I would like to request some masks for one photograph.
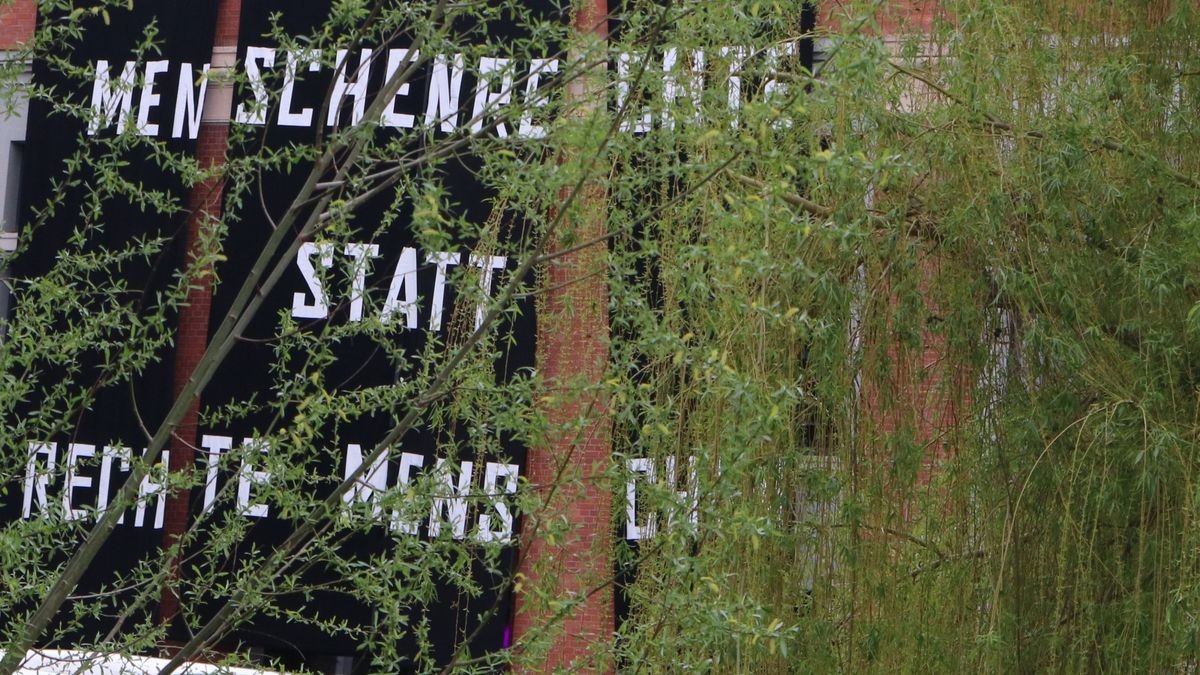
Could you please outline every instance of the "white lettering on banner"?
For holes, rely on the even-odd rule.
[[[532,59],[528,76],[526,81],[523,110],[518,129],[517,135],[522,138],[533,139],[545,138],[546,132],[544,126],[534,121],[534,115],[536,111],[546,106],[549,101],[547,96],[538,92],[541,74],[554,74],[558,72],[560,62],[556,59]]]
[[[97,499],[97,513],[103,513],[108,510],[111,479],[113,459],[120,459],[123,470],[128,470],[131,454],[131,449],[127,447],[119,447],[106,446],[102,449],[101,466]]]
[[[518,487],[519,467],[514,464],[502,464],[489,462],[486,466],[483,489],[485,495],[489,498],[500,527],[492,528],[492,514],[484,512],[478,518],[478,538],[482,541],[510,543],[513,527],[513,516],[508,504],[500,497],[501,493],[498,489],[499,479],[504,478],[503,495],[515,495]]]
[[[181,66],[172,127],[172,138],[181,138],[186,117],[188,125],[188,138],[194,140],[198,135],[208,83],[209,64],[204,64],[201,69],[198,91],[193,88],[194,77],[192,63],[183,62]]]
[[[746,59],[747,49],[743,47],[725,47],[721,49],[721,56],[729,59],[728,96],[728,106],[732,114],[731,127],[736,129],[739,125],[739,113],[741,106],[742,93],[741,88],[741,73]]]
[[[469,534],[482,542],[510,543],[514,525],[513,507],[507,499],[517,493],[520,468],[516,464],[492,462],[484,463],[481,492],[473,493],[475,463],[468,461],[453,462],[437,457],[431,475],[433,492],[428,503],[427,524],[429,536],[436,537],[448,526],[452,537],[463,540]],[[699,510],[696,459],[669,457],[659,461],[644,457],[627,459],[625,538],[634,541],[653,538],[661,527],[673,528],[683,523],[693,527],[698,524]],[[420,519],[398,508],[385,513],[379,499],[390,490],[408,492],[417,472],[426,465],[425,455],[402,451],[393,474],[390,453],[384,452],[341,499],[348,509],[355,502],[371,503],[371,516],[394,532],[417,536]],[[65,479],[52,483],[62,490],[58,497],[65,520],[85,518],[88,510],[81,508],[81,491],[96,485],[96,511],[108,509],[113,459],[120,460],[120,471],[130,471],[130,449],[121,447],[103,446],[98,481],[80,473],[81,458],[95,456],[95,446],[81,443],[68,444],[63,465]],[[43,518],[58,512],[52,507],[50,492],[58,455],[56,443],[30,443],[24,487],[22,518],[32,518],[34,505]],[[270,445],[247,437],[242,446],[248,451],[233,479],[237,482],[235,505],[240,514],[253,518],[270,518],[270,506],[253,499],[252,489],[271,480],[270,472],[252,468],[251,456],[270,454]],[[170,456],[164,451],[158,471],[146,476],[139,487],[134,527],[146,527],[146,508],[150,498],[156,499],[153,528],[162,528],[166,492],[161,484]],[[217,498],[219,458],[233,447],[233,437],[206,433],[201,440],[207,459],[203,512],[211,511]],[[674,493],[674,503],[661,511],[648,508],[639,493],[651,485]],[[365,460],[362,445],[350,442],[346,447],[343,479],[359,470]],[[468,513],[475,513],[476,529],[467,530]]]
[[[416,537],[424,524],[430,537],[438,537],[445,527],[455,539],[473,538],[484,543],[511,544],[514,531],[514,498],[519,488],[520,465],[494,461],[480,463],[435,458],[426,486],[433,491],[419,499],[400,500],[397,507],[385,509],[384,496],[408,494],[428,459],[420,453],[384,451],[341,498],[348,514],[355,503],[370,504],[370,517],[383,529]],[[122,481],[113,471],[130,473],[133,455],[129,447],[74,442],[61,444],[29,442],[21,518],[89,519],[109,509],[113,491]],[[253,491],[273,479],[270,472],[261,466],[274,449],[263,439],[244,438],[240,449],[244,452],[240,465],[230,467],[220,459],[234,449],[233,435],[208,433],[200,434],[205,478],[201,512],[207,514],[217,507],[222,484],[233,490],[227,500],[236,513],[248,518],[273,519],[270,505]],[[137,487],[132,523],[126,523],[126,512],[120,515],[117,525],[148,529],[164,528],[169,452],[163,450],[157,465],[142,478]],[[364,446],[358,443],[346,444],[341,476],[346,480],[364,465]],[[85,460],[98,457],[99,462]]]
[[[664,50],[663,69],[664,84],[663,95],[665,105],[662,114],[662,127],[669,129],[674,128],[674,114],[673,107],[681,96],[691,101],[692,109],[691,122],[701,122],[705,59],[703,50],[692,50],[691,55],[691,74],[683,76],[684,84],[679,84],[680,76],[676,74],[676,65],[678,57],[677,48],[671,47]]]
[[[79,459],[96,457],[96,445],[88,443],[66,443],[66,458],[60,488],[61,492],[62,516],[65,520],[82,520],[90,515],[87,509],[81,508],[77,490],[96,487],[96,514],[108,511],[110,486],[113,482],[113,459],[120,460],[120,471],[130,472],[131,453],[129,448],[105,446],[100,451],[100,477],[96,478],[82,473],[84,466]],[[49,502],[48,491],[58,453],[58,443],[29,443],[29,463],[25,468],[25,491],[22,512],[23,518],[32,518],[32,501],[37,498],[38,511],[47,519]],[[152,527],[161,530],[167,507],[167,495],[160,480],[166,477],[170,453],[164,450],[160,456],[160,466],[147,473],[138,486],[137,501],[134,505],[133,527],[146,527],[146,507],[151,497],[155,498],[155,512]],[[116,524],[125,525],[125,514],[122,513]],[[37,461],[38,455],[44,456],[45,462]],[[47,468],[39,470],[38,463]]]
[[[417,254],[415,248],[409,247],[404,247],[395,267],[380,319],[385,324],[390,323],[396,313],[404,312],[406,319],[406,328],[411,329],[417,329]],[[400,294],[403,289],[406,298],[401,302]]]
[[[159,124],[149,122],[150,111],[159,105],[161,97],[155,90],[155,78],[160,74],[169,71],[169,63],[165,60],[155,60],[146,62],[138,109],[137,128],[139,133],[146,136],[158,136]]]
[[[238,476],[237,505],[242,515],[255,518],[266,518],[269,514],[269,506],[263,503],[251,503],[251,490],[254,485],[262,485],[270,481],[270,472],[251,468],[250,457],[251,451],[256,450],[264,454],[269,453],[269,445],[265,442],[251,438],[245,438],[242,445],[246,451]]]
[[[161,470],[158,472],[150,471],[143,477],[139,487],[135,511],[134,527],[143,527],[145,523],[145,513],[146,505],[151,496],[155,497],[156,504],[153,527],[159,529],[163,528],[166,499],[166,490],[164,484],[169,464],[169,450],[163,450],[160,456]]]
[[[471,133],[480,133],[485,125],[485,118],[500,115],[500,109],[511,102],[513,83],[513,78],[509,59],[484,57],[480,59],[480,63],[472,115]],[[495,126],[497,136],[504,139],[508,136],[507,127],[502,121]],[[493,90],[492,85],[496,75],[500,76],[498,86]]]
[[[373,497],[376,492],[382,493],[387,490],[388,453],[386,448],[364,475],[360,477],[354,486],[343,495],[343,503],[350,505],[357,501],[372,501],[372,514],[377,518],[381,515],[381,508]],[[361,446],[355,443],[348,444],[345,466],[344,480],[349,479],[359,468],[363,462]]]
[[[473,463],[469,461],[461,461],[457,482],[450,470],[451,463],[438,457],[434,471],[439,487],[433,499],[428,524],[429,537],[439,537],[444,520],[450,525],[453,538],[462,540],[466,534],[467,497],[472,481]]]
[[[626,484],[626,539],[635,541],[654,537],[658,532],[659,514],[639,506],[638,492],[641,485],[657,485],[657,478],[662,480],[661,486],[674,492],[674,503],[666,511],[666,527],[676,527],[676,514],[684,510],[687,522],[692,526],[698,524],[699,511],[697,474],[695,457],[687,457],[687,472],[684,480],[686,487],[682,490],[677,489],[680,477],[678,473],[677,458],[672,455],[663,459],[663,470],[659,474],[654,458],[628,458],[626,465],[628,476]]]
[[[379,249],[378,245],[373,244],[351,243],[346,245],[344,251],[346,255],[354,260],[351,266],[351,283],[349,317],[350,322],[361,322],[363,314],[363,300],[366,289],[366,279],[369,259],[378,257]]]
[[[480,269],[480,288],[483,299],[477,304],[474,329],[478,330],[482,325],[486,310],[486,298],[491,298],[493,271],[505,269],[507,262],[507,258],[502,256],[476,255],[472,253],[469,257],[469,264]]]
[[[438,123],[442,132],[453,133],[457,128],[459,100],[464,69],[464,58],[461,53],[455,55],[450,62],[444,54],[434,57],[424,122],[426,126],[431,128]]]
[[[94,135],[102,128],[109,126],[115,120],[118,131],[123,130],[132,107],[134,86],[136,75],[136,62],[130,61],[126,62],[117,81],[112,81],[107,60],[98,60],[96,64],[91,105],[92,113],[88,127],[88,135]]]
[[[28,443],[27,460],[24,487],[22,515],[27,519],[31,517],[33,496],[36,494],[39,510],[43,515],[47,515],[49,503],[48,492],[49,479],[55,469],[57,457],[57,443],[44,444],[38,443]],[[38,461],[39,456],[45,457],[44,463]],[[43,464],[45,468],[41,468],[39,464]]]
[[[95,445],[76,443],[68,444],[65,481],[62,498],[64,518],[68,520],[74,520],[86,518],[87,510],[73,508],[72,501],[74,490],[78,488],[92,488],[92,478],[80,475],[77,469],[80,457],[95,457]]]
[[[424,467],[424,456],[415,453],[403,452],[401,458],[398,475],[398,485],[401,492],[406,492],[411,484],[413,470]],[[398,508],[392,514],[390,523],[391,529],[409,535],[418,535],[418,524],[414,519],[404,517]]]
[[[351,125],[356,125],[360,123],[365,113],[367,88],[373,51],[369,49],[362,49],[359,56],[359,63],[354,72],[352,83],[348,83],[346,73],[348,69],[346,65],[348,50],[342,49],[337,52],[335,70],[336,74],[327,115],[327,125],[334,128],[338,123],[343,99],[348,96],[353,99],[352,108]]]
[[[302,65],[310,72],[316,72],[320,71],[319,52],[315,50],[302,50],[294,51],[288,50],[285,54],[285,64],[283,86],[280,98],[278,120],[279,126],[308,127],[312,125],[313,115],[313,109],[309,107],[302,108],[299,112],[292,112],[292,108],[295,86],[299,70]]]
[[[767,50],[767,61],[772,72],[778,72],[778,66],[785,57],[794,57],[798,48],[796,42],[787,42],[779,47],[772,47]],[[765,100],[784,104],[789,89],[787,83],[780,81],[776,78],[770,78],[763,86]],[[782,116],[772,123],[773,128],[787,128],[791,126],[791,121],[787,116]]]
[[[635,100],[641,98],[631,91],[631,71],[637,71],[640,67],[641,57],[622,52],[617,59],[617,106],[624,109],[632,95]],[[652,124],[652,113],[648,106],[643,105],[635,114],[626,114],[620,124],[620,131],[641,134],[650,132]]]
[[[435,264],[436,268],[434,288],[432,296],[432,305],[429,323],[429,329],[433,331],[440,331],[442,324],[442,312],[444,300],[444,291],[446,283],[447,266],[460,264],[461,254],[454,252],[437,252],[432,254],[427,258],[427,262]]]
[[[307,242],[302,244],[297,254],[297,265],[313,299],[313,303],[308,303],[304,293],[293,293],[292,316],[297,318],[316,319],[327,319],[329,312],[328,303],[323,284],[317,273],[312,261],[313,255],[319,255],[320,266],[327,269],[333,267],[334,245],[329,243],[316,244]]]
[[[291,317],[305,319],[328,319],[331,313],[330,301],[326,289],[326,281],[317,268],[330,269],[335,267],[337,250],[334,244],[306,242],[299,247],[295,263],[308,292],[294,292],[292,298]],[[418,325],[418,253],[413,247],[403,247],[393,271],[378,319],[385,324],[393,322],[398,314],[404,314],[407,329],[416,329]],[[349,280],[348,317],[349,322],[361,322],[366,314],[367,289],[372,260],[380,257],[379,245],[352,242],[344,245],[341,251]],[[428,329],[435,332],[442,329],[445,315],[446,293],[451,267],[463,264],[463,255],[458,252],[437,251],[427,255],[425,261],[435,269],[432,290],[426,297],[429,303]],[[467,263],[478,270],[480,298],[475,308],[475,329],[480,327],[495,286],[495,273],[507,267],[508,257],[472,253],[467,256]]]
[[[267,88],[263,80],[259,63],[264,68],[273,68],[275,61],[275,49],[251,46],[247,48],[247,54],[244,63],[246,74],[254,101],[248,109],[244,104],[239,104],[236,110],[235,120],[240,124],[265,125],[267,111],[269,104]]]
[[[686,519],[691,526],[698,525],[698,491],[696,465],[696,458],[690,455],[687,459],[686,490],[676,490],[675,495],[678,504],[682,505],[686,510]],[[676,467],[677,457],[668,455],[664,460],[664,480],[667,485],[672,486],[678,485]],[[678,508],[669,510],[666,526],[669,528],[674,526],[675,518]]]
[[[436,54],[422,62],[419,50],[390,48],[384,53],[367,46],[354,52],[342,48],[333,53],[334,68],[328,72],[329,86],[311,87],[311,91],[327,91],[325,119],[315,120],[315,99],[297,92],[297,84],[303,73],[314,74],[322,71],[321,53],[313,49],[284,50],[282,76],[272,81],[265,74],[276,67],[276,48],[249,45],[242,63],[250,98],[237,104],[234,120],[239,124],[264,125],[272,105],[270,85],[278,92],[276,123],[284,127],[338,126],[348,98],[351,125],[362,124],[373,82],[387,82],[402,69],[412,72],[383,107],[378,122],[386,128],[413,129],[419,117],[424,128],[450,134],[459,130],[463,87],[468,71],[473,79],[469,131],[480,134],[494,117],[497,137],[544,138],[547,128],[535,116],[551,102],[543,78],[560,72],[557,58],[530,58],[527,65],[502,56],[482,56],[468,68],[464,53]],[[149,120],[166,95],[162,87],[176,86],[170,138],[183,138],[186,120],[188,139],[197,138],[208,81],[209,64],[203,64],[197,79],[193,63],[179,62],[178,77],[159,78],[173,68],[168,60],[125,61],[117,75],[108,59],[95,61],[88,135],[113,126],[121,133],[137,103],[135,130],[142,135],[158,136],[164,125]],[[656,121],[645,92],[661,90],[662,112],[656,124],[665,129],[673,129],[680,114],[699,121],[707,57],[703,50],[689,50],[685,56],[676,46],[663,48],[661,68],[642,68],[646,54],[621,53],[615,56],[615,88],[618,107],[635,100],[637,108],[620,123],[623,132],[639,134],[650,133]],[[765,99],[779,101],[789,89],[778,73],[787,57],[796,56],[798,43],[789,42],[763,49],[729,45],[718,50],[727,76],[715,78],[712,86],[723,86],[733,128],[738,126],[746,73],[752,56],[761,63],[758,74]],[[500,115],[514,100],[514,90],[522,95],[520,114],[510,121]],[[642,71],[645,89],[632,91],[634,75]],[[426,80],[423,102],[410,85]],[[691,111],[680,111],[676,104],[682,97],[691,102]],[[384,58],[383,77],[372,67],[376,58]],[[661,78],[661,87],[645,79],[651,75]],[[773,124],[786,126],[791,120],[779,119]]]
[[[652,537],[656,526],[656,515],[650,514],[642,525],[638,525],[637,494],[637,487],[638,481],[635,474],[641,474],[645,476],[645,482],[654,483],[655,471],[653,460],[649,458],[630,458],[627,464],[629,475],[626,485],[626,538],[632,540],[638,540]]]
[[[400,98],[408,96],[410,91],[410,81],[404,81],[399,87],[390,105],[384,107],[381,118],[381,123],[385,126],[396,128],[414,128],[416,115],[396,112],[396,104]],[[420,50],[396,49],[389,49],[384,79],[385,83],[391,81],[401,66],[405,64],[410,68],[420,57]]]
[[[231,450],[233,446],[233,438],[229,436],[211,435],[202,435],[200,446],[205,450],[206,464],[206,476],[203,506],[203,512],[207,513],[211,510],[216,499],[217,483],[221,454]]]

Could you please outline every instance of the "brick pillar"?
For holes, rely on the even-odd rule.
[[[926,322],[919,330],[920,342],[914,349],[896,337],[894,328],[899,313],[905,311],[891,288],[892,281],[885,276],[877,282],[888,294],[887,305],[874,333],[865,336],[868,361],[890,364],[887,374],[867,376],[863,384],[862,409],[866,419],[866,436],[862,441],[865,448],[887,448],[887,440],[902,433],[921,448],[921,460],[916,476],[916,489],[923,489],[931,485],[931,481],[955,451],[957,431],[972,403],[970,383],[974,374],[953,361],[948,337],[931,323],[950,310],[935,290],[942,270],[938,254],[923,250],[919,254],[915,270]],[[902,519],[909,520],[921,516],[907,497],[898,508]],[[878,462],[890,462],[892,457],[877,457]]]
[[[942,0],[888,0],[876,6],[873,13],[880,32],[885,36],[898,37],[903,34],[918,34],[930,32],[937,18],[946,16]],[[846,28],[844,8],[840,3],[830,2],[820,4],[819,24],[831,28]]]
[[[36,0],[15,0],[11,3],[0,7],[0,50],[7,50],[14,49],[25,43],[33,36],[36,20]]]
[[[536,673],[571,667],[593,672],[613,671],[608,653],[614,634],[613,588],[609,582],[614,572],[611,488],[602,476],[611,461],[610,422],[604,401],[595,393],[579,394],[579,388],[600,383],[608,362],[608,293],[606,276],[601,271],[607,264],[605,247],[599,244],[552,261],[544,271],[543,282],[548,290],[538,311],[537,368],[546,381],[549,402],[545,411],[552,429],[565,429],[572,420],[586,419],[584,424],[546,439],[546,447],[530,448],[526,465],[526,478],[542,499],[542,510],[522,518],[519,570],[525,590],[515,595],[514,636],[518,641],[551,624],[552,643],[543,661],[533,668]],[[580,197],[578,215],[563,224],[578,240],[586,240],[605,232],[604,190],[591,187]],[[607,0],[587,0],[575,14],[575,29],[582,34],[590,33],[602,40],[607,38]],[[557,599],[586,596],[582,603],[560,618],[535,596],[533,592]],[[585,108],[604,96],[587,78],[567,93]],[[565,536],[547,537],[547,530],[557,518],[570,526]]]
[[[218,171],[224,166],[233,96],[232,73],[236,56],[240,18],[241,0],[220,0],[217,10],[213,52],[196,152],[201,167],[218,170],[216,174],[196,184],[190,192],[185,247],[188,264],[197,256],[201,230],[209,223],[221,217],[224,176]],[[208,345],[208,329],[212,298],[211,275],[205,274],[192,281],[185,305],[180,309],[175,354],[173,395],[178,398]],[[173,472],[190,472],[194,465],[200,400],[197,396],[171,438],[169,469]],[[189,521],[190,489],[179,489],[169,495],[166,509],[163,540],[164,547],[173,546],[187,529]],[[169,623],[179,613],[179,600],[168,583],[163,589],[159,609],[160,621]],[[172,563],[172,576],[180,575],[178,556]]]
[[[868,434],[862,441],[866,449],[886,447],[889,439],[905,435],[920,448],[921,457],[914,488],[920,491],[930,487],[948,459],[953,456],[958,438],[956,433],[963,421],[963,414],[971,408],[970,384],[975,375],[953,361],[949,339],[936,326],[937,318],[952,310],[938,294],[938,282],[942,273],[940,255],[935,246],[920,241],[914,272],[927,323],[919,328],[920,344],[915,348],[904,346],[892,328],[902,308],[886,273],[880,280],[880,287],[888,292],[888,304],[878,333],[867,337],[866,352],[891,366],[887,375],[868,377],[864,383],[862,403]],[[935,59],[939,49],[931,42],[935,21],[946,16],[941,0],[893,0],[878,7],[874,15],[885,41],[896,55],[902,41],[915,36],[924,38],[927,58]],[[909,82],[904,99],[906,108],[920,109],[937,94],[914,79]],[[931,514],[918,512],[911,497],[898,495],[900,518],[910,521]],[[902,188],[894,194],[879,190],[875,196],[881,200],[908,200]],[[935,494],[931,504],[938,504],[943,498]],[[879,462],[891,462],[893,457],[878,457]]]

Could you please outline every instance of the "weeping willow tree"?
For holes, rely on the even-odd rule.
[[[656,532],[629,551],[642,557],[617,649],[631,671],[687,668],[750,672],[908,671],[1189,670],[1196,664],[1195,534],[1197,257],[1197,12],[1191,3],[1051,3],[973,1],[944,3],[931,25],[897,27],[887,3],[826,3],[817,32],[825,54],[815,73],[792,71],[793,97],[773,98],[768,75],[734,125],[714,112],[715,125],[678,128],[641,146],[642,185],[614,194],[618,222],[636,218],[703,179],[678,207],[613,246],[616,457],[655,456],[659,473],[638,500],[655,499]],[[720,44],[741,44],[739,16],[764,13],[773,46],[796,33],[800,20],[768,2],[697,9],[678,29]],[[682,468],[693,456],[699,468],[692,480]]]
[[[1197,666],[1196,550],[1193,530],[1196,400],[1198,14],[1191,4],[946,1],[932,24],[897,28],[887,2],[614,2],[606,41],[569,28],[572,6],[541,16],[528,3],[343,2],[304,34],[274,16],[261,38],[286,52],[261,91],[245,72],[240,84],[270,120],[292,105],[286,79],[303,70],[308,49],[317,68],[345,75],[350,66],[339,50],[419,46],[377,86],[387,94],[306,137],[268,143],[253,123],[233,129],[224,214],[208,222],[192,258],[173,258],[175,231],[115,236],[107,215],[113,203],[172,219],[185,209],[180,193],[130,174],[128,156],[192,187],[215,171],[149,134],[132,113],[109,135],[82,133],[51,199],[33,206],[34,225],[73,214],[73,230],[45,273],[12,281],[17,307],[3,344],[4,473],[43,487],[69,482],[67,462],[30,474],[30,442],[70,437],[107,392],[135,390],[169,358],[175,317],[206,278],[225,294],[230,325],[215,323],[211,343],[229,345],[202,360],[197,372],[263,368],[273,378],[254,393],[226,387],[205,400],[202,425],[244,430],[254,440],[223,449],[246,479],[225,479],[175,545],[144,551],[132,568],[77,590],[91,559],[126,510],[146,518],[146,477],[201,498],[211,482],[204,464],[168,475],[153,472],[179,417],[173,409],[144,416],[142,437],[87,441],[157,448],[132,464],[128,486],[77,514],[68,499],[0,530],[6,597],[0,603],[9,672],[28,646],[69,641],[102,652],[147,652],[174,638],[184,649],[172,667],[217,645],[231,662],[249,660],[239,636],[279,624],[304,625],[314,635],[340,636],[360,646],[365,670],[535,669],[577,598],[547,598],[546,622],[520,638],[517,648],[480,652],[476,627],[495,621],[503,602],[474,602],[482,596],[534,595],[510,564],[513,541],[493,533],[504,514],[549,525],[524,537],[570,537],[553,504],[526,485],[501,497],[480,473],[416,472],[405,479],[376,480],[376,465],[395,477],[406,442],[430,443],[438,467],[487,462],[508,468],[511,447],[578,432],[579,418],[553,429],[545,408],[579,399],[606,421],[613,459],[587,478],[565,469],[551,490],[596,477],[614,497],[613,531],[620,542],[590,591],[620,598],[617,636],[595,645],[598,662],[624,671],[676,672],[1190,670]],[[516,324],[556,289],[541,272],[557,256],[576,250],[602,250],[609,316],[608,360],[602,380],[546,382],[534,368],[505,372]],[[357,265],[399,229],[424,253],[468,248],[510,261],[490,296],[484,262],[459,265],[421,259],[464,299],[445,313],[445,329],[408,342],[407,304],[379,300],[404,286],[323,262],[326,250],[346,252]],[[495,60],[496,87],[387,132],[376,121],[435,62],[449,83],[458,55],[526,63],[555,56],[544,98],[502,95],[539,90],[531,72],[510,76]],[[48,13],[30,56],[84,82],[94,76],[70,60],[73,40],[120,19],[124,2],[74,8],[43,2]],[[324,298],[343,321],[311,320],[324,300],[300,288],[298,303],[274,314],[259,301],[305,250],[312,277],[342,295]],[[25,92],[71,120],[98,113],[35,81]],[[152,610],[165,583],[183,606],[183,619],[165,623]],[[269,505],[279,523],[261,546],[246,512]],[[239,229],[264,222],[261,249],[229,246]],[[258,203],[265,179],[284,186],[285,207]],[[604,224],[598,236],[581,236],[571,226],[584,211]],[[329,610],[339,598],[371,609],[350,620]],[[111,284],[148,264],[159,281]],[[150,30],[136,48],[139,64],[161,47]],[[436,607],[462,610],[447,640]],[[375,419],[385,432],[367,439],[355,424]],[[383,543],[367,555],[351,551],[364,537]],[[261,263],[241,268],[224,264],[238,255]]]

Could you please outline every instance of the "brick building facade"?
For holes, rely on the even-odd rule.
[[[14,0],[0,7],[0,49],[7,50],[12,49],[25,42],[32,37],[36,23],[36,0]]]
[[[612,489],[591,475],[582,475],[579,489],[555,494],[552,505],[573,525],[573,537],[551,544],[536,536],[539,523],[527,519],[519,569],[527,585],[539,584],[539,570],[552,570],[556,583],[555,594],[589,596],[564,621],[546,658],[545,668],[572,666],[604,671],[614,668],[595,647],[609,640],[615,628],[612,594],[592,590],[612,573]],[[608,336],[607,296],[604,276],[594,273],[604,265],[603,251],[592,247],[550,263],[545,282],[552,290],[540,312],[537,365],[551,383],[570,378],[598,380],[606,367]],[[931,468],[939,454],[949,451],[944,432],[956,424],[958,403],[945,384],[950,375],[941,369],[943,342],[930,338],[917,353],[906,353],[894,344],[883,346],[898,364],[894,381],[866,383],[867,411],[874,416],[878,433],[887,434],[901,424],[914,424],[920,439],[936,449],[930,455]],[[577,436],[555,439],[550,447],[531,449],[527,462],[527,478],[534,489],[551,484],[568,455],[576,466],[602,467],[611,460],[606,412],[600,399],[579,399],[549,411],[552,420],[563,422],[583,415],[589,422]],[[180,317],[175,355],[175,394],[179,394],[207,346],[212,296],[210,287],[202,284],[190,292],[188,306]],[[224,163],[230,119],[229,99],[219,99],[219,87],[210,87],[207,95],[225,106],[207,106],[196,148],[201,165],[212,168]],[[0,10],[0,49],[12,49],[31,37],[37,16],[34,0],[16,0]],[[929,29],[937,15],[937,3],[930,0],[890,3],[880,21],[885,30],[920,31]],[[199,183],[190,194],[189,246],[194,245],[207,219],[220,213],[223,184],[219,177]],[[240,0],[220,0],[212,63],[230,58],[238,43]],[[199,401],[194,403],[171,446],[171,469],[183,469],[193,465]],[[188,494],[175,494],[168,503],[164,541],[169,546],[188,524]],[[577,17],[577,29],[604,35],[605,0],[589,0]],[[546,607],[528,605],[518,596],[513,628],[518,638],[548,614]],[[882,389],[897,391],[912,404],[871,413]],[[604,223],[600,217],[572,224],[579,239],[598,235]],[[179,602],[165,589],[159,610],[163,620],[172,618]],[[604,194],[594,191],[586,196],[597,212],[603,208]],[[928,260],[925,273],[936,275],[936,261]],[[831,11],[825,22],[836,22],[836,13]]]

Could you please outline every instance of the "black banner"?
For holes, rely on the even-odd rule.
[[[257,567],[306,514],[263,497],[273,480],[304,486],[318,500],[353,470],[406,412],[400,408],[347,417],[326,416],[320,429],[295,431],[305,403],[288,399],[290,377],[317,377],[331,399],[361,402],[421,375],[477,326],[485,303],[507,282],[530,233],[475,176],[482,164],[468,153],[423,168],[454,218],[478,226],[435,241],[414,231],[414,191],[383,190],[301,248],[203,394],[204,410],[197,439],[197,467],[209,480],[191,493],[190,514],[204,524],[185,557],[183,610],[171,637],[185,641],[225,596],[219,586]],[[87,302],[120,302],[132,317],[152,316],[183,263],[182,243],[188,188],[155,149],[193,154],[202,116],[216,2],[145,3],[89,18],[81,41],[35,67],[35,83],[52,87],[90,115],[67,115],[42,98],[31,106],[26,176],[26,245],[13,266],[14,277],[29,282],[54,276],[61,249],[84,253],[133,247],[141,238],[158,237],[166,242],[151,255],[130,255],[96,270],[95,287],[126,289],[110,296],[98,291]],[[375,515],[375,526],[330,542],[345,566],[330,555],[290,573],[316,591],[279,597],[226,640],[229,647],[252,647],[297,663],[326,655],[355,655],[372,626],[396,619],[394,608],[378,608],[339,582],[356,560],[367,564],[441,541],[469,544],[474,593],[439,576],[434,597],[423,598],[403,650],[414,652],[427,639],[436,660],[447,661],[469,636],[472,654],[505,647],[509,602],[499,591],[513,567],[516,506],[512,504],[526,449],[499,426],[441,417],[435,425],[424,420],[400,440],[347,499],[347,510]],[[399,41],[319,54],[277,43],[313,32],[325,22],[329,4],[247,0],[243,5],[237,68],[248,80],[235,99],[232,162],[310,143],[357,123],[389,75],[421,58]],[[140,373],[108,386],[103,349],[86,351],[74,363],[45,370],[71,387],[99,392],[58,427],[43,423],[28,443],[27,477],[2,505],[9,522],[69,514],[84,530],[108,504],[172,402],[172,353],[165,343]],[[534,116],[502,120],[486,113],[505,96],[532,97],[553,75],[557,60],[533,59],[516,64],[524,83],[512,86],[503,53],[470,59],[449,50],[425,56],[412,80],[385,110],[375,146],[414,149],[463,132],[536,139],[543,132]],[[248,190],[231,184],[210,332],[215,333],[255,258],[308,176],[311,157],[291,162],[262,161]],[[129,510],[81,585],[81,594],[107,588],[158,554],[163,538],[165,495],[160,475],[142,482],[143,503]],[[535,350],[534,302],[526,297],[515,314],[506,314],[490,344],[493,381],[501,384],[532,369]],[[371,506],[371,493],[415,483],[436,470],[442,490],[420,515]],[[61,644],[87,643],[109,629],[133,591],[112,594],[102,611],[60,637]],[[270,455],[292,431],[324,447],[272,476]],[[98,197],[90,185],[103,162],[130,185]],[[240,540],[214,551],[205,537],[239,519]],[[467,31],[477,39],[510,37],[516,33],[501,23]],[[306,363],[303,341],[331,348],[319,363]],[[135,198],[141,190],[176,202],[165,211]],[[148,620],[156,610],[156,596],[129,621]],[[483,544],[506,544],[498,559],[482,555]],[[34,400],[24,414],[32,418],[49,414]],[[281,349],[280,335],[305,336]],[[374,326],[354,335],[357,324]]]
[[[26,458],[18,480],[0,505],[1,517],[10,522],[60,516],[85,532],[97,511],[105,509],[146,445],[145,427],[152,429],[164,419],[171,402],[172,360],[168,345],[147,340],[138,319],[162,312],[163,295],[180,263],[181,241],[187,192],[182,177],[155,149],[190,154],[197,128],[195,81],[211,53],[216,1],[210,0],[137,3],[137,8],[83,16],[83,32],[53,46],[45,59],[33,63],[33,84],[53,89],[55,99],[37,97],[30,101],[22,191],[25,205],[20,250],[11,265],[17,321],[29,307],[53,306],[58,336],[78,334],[77,351],[48,355],[12,375],[37,378],[40,396],[28,400],[8,426],[25,436],[11,439],[13,456]],[[159,486],[149,479],[140,486],[146,500],[128,511],[81,581],[79,594],[120,588],[139,563],[156,552],[161,542],[165,506]],[[76,623],[83,628],[57,637],[60,645],[93,639],[111,625],[119,608],[137,595],[133,588],[88,600],[99,612]],[[146,364],[131,375],[113,368],[115,354],[136,344]],[[151,601],[125,619],[130,625],[149,617],[158,607]],[[123,307],[123,318],[100,326],[91,317]],[[46,569],[65,558],[65,551],[51,560],[30,561]],[[51,14],[38,20],[47,25],[64,17]],[[132,129],[118,138],[115,128]]]

